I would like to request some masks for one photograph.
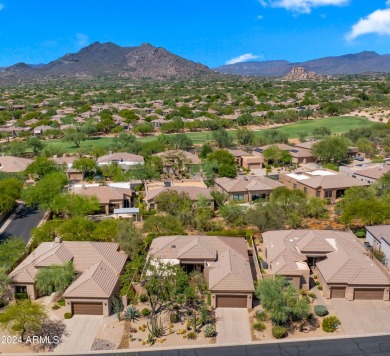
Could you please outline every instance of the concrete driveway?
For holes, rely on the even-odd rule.
[[[68,336],[64,337],[60,345],[56,348],[54,353],[83,353],[90,352],[93,343],[99,328],[103,320],[103,316],[87,315],[74,315],[71,319],[65,320]]]
[[[339,318],[345,331],[346,335],[363,335],[381,333],[390,333],[390,303],[385,301],[375,300],[359,300],[349,301],[341,298],[339,299],[335,299],[327,300],[328,307],[330,314],[336,314]]]
[[[218,344],[230,344],[247,343],[252,341],[250,328],[249,321],[249,317],[247,309],[243,308],[217,308],[215,312],[216,318],[216,329],[217,333],[216,342]]]

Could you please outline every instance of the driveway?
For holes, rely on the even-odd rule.
[[[375,300],[359,300],[349,301],[345,299],[336,299],[326,300],[330,314],[336,314],[339,318],[345,331],[346,335],[363,335],[381,333],[390,333],[390,303],[385,301]]]
[[[100,325],[103,320],[103,316],[87,315],[74,315],[71,319],[65,320],[68,336],[64,337],[60,345],[56,348],[54,353],[61,353],[59,354],[68,353],[89,353],[100,326]]]
[[[215,312],[216,318],[216,329],[217,333],[216,342],[218,344],[232,344],[247,343],[252,341],[250,328],[249,321],[249,317],[247,309],[243,308],[217,308]]]

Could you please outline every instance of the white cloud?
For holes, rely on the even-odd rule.
[[[89,44],[89,36],[85,34],[81,33],[77,33],[76,36],[76,44],[80,47],[84,47]]]
[[[261,56],[256,55],[251,54],[253,53],[247,53],[242,55],[241,55],[237,57],[233,58],[229,60],[224,64],[228,65],[243,62],[248,60],[260,58],[259,57]]]
[[[0,2],[0,11],[4,9],[4,4],[1,4]]]
[[[262,15],[258,15],[257,18],[259,20],[261,20],[265,17]],[[390,1],[390,0],[389,0],[389,1]]]
[[[312,8],[324,6],[340,6],[348,4],[349,0],[258,0],[264,6],[268,6],[276,8],[283,8],[289,11],[300,13],[306,13],[306,14],[310,13]]]
[[[377,10],[370,14],[366,17],[361,19],[355,24],[353,25],[351,30],[346,36],[347,40],[352,40],[360,36],[367,34],[390,35],[390,9],[384,9],[382,10]],[[386,3],[390,4],[390,0]]]

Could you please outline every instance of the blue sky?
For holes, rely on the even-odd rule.
[[[70,52],[75,52],[94,41],[105,42],[111,41],[121,45],[134,46],[147,42],[167,49],[186,58],[214,67],[229,62],[253,58],[260,60],[285,59],[296,62],[331,55],[338,55],[369,50],[376,51],[381,54],[390,53],[390,0],[208,0],[113,0],[109,1],[87,0],[48,1],[44,0],[0,0],[0,67],[23,61],[27,63],[46,63]]]

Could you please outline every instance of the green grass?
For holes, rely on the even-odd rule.
[[[266,129],[253,132],[257,136],[261,136],[264,131],[277,130],[288,134],[289,138],[298,138],[299,132],[306,131],[308,134],[308,138],[310,138],[314,128],[323,126],[329,128],[334,133],[341,133],[346,132],[351,129],[366,127],[370,127],[373,123],[366,118],[360,117],[331,117],[315,120],[307,120],[279,127],[275,129]],[[201,144],[212,139],[212,131],[206,131],[204,132],[198,132],[186,133],[189,138],[191,138],[194,144]],[[112,141],[112,137],[96,137],[81,143],[81,147],[91,147],[96,145],[108,147]],[[48,144],[61,147],[66,152],[71,153],[77,151],[77,147],[72,143],[56,139],[56,140],[45,141]],[[155,140],[155,136],[140,137],[138,140],[142,142],[149,142]],[[232,130],[228,133],[234,138],[236,138],[236,130]]]

